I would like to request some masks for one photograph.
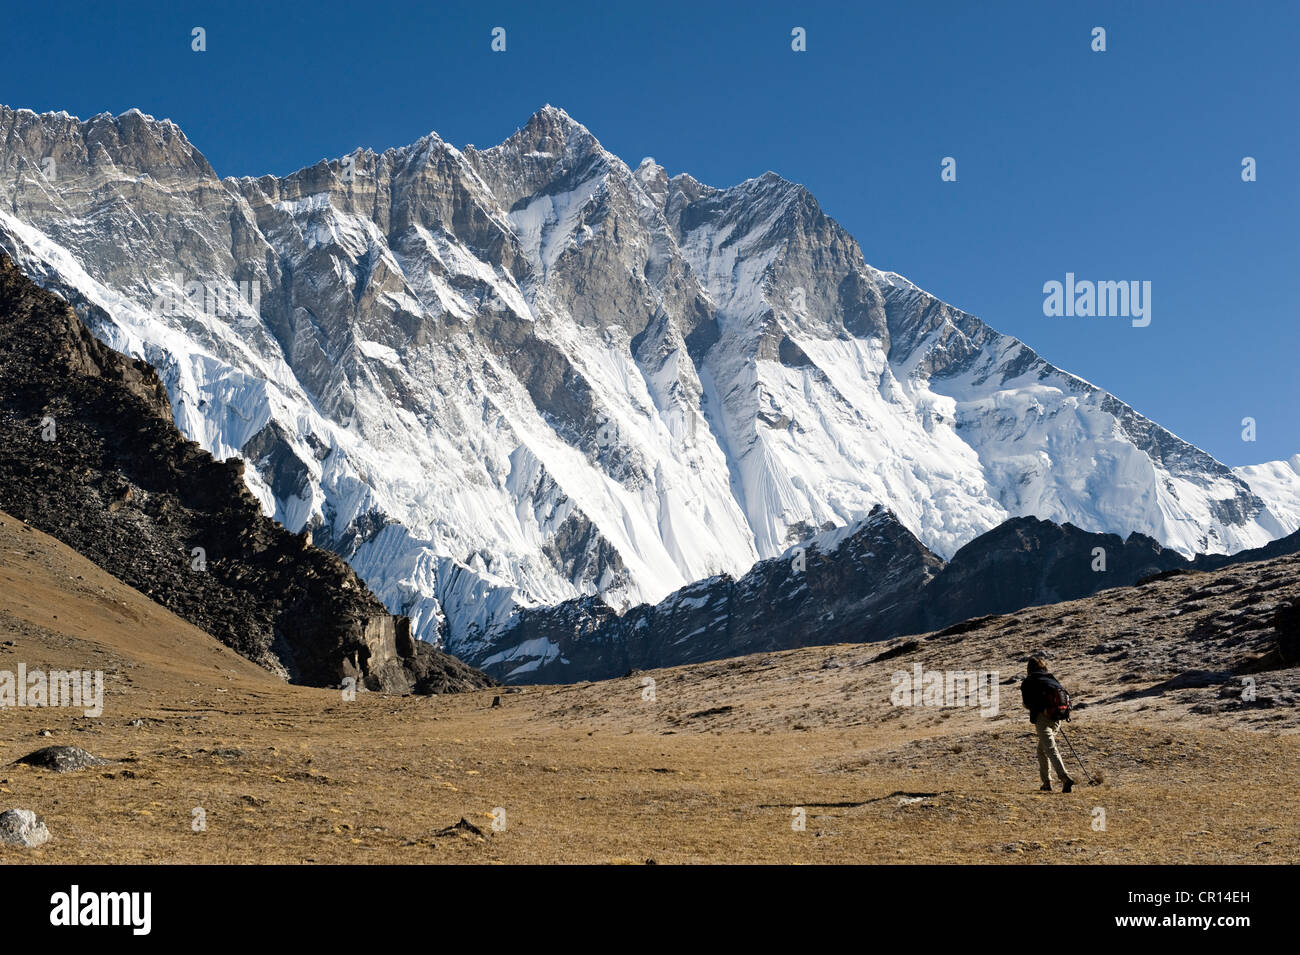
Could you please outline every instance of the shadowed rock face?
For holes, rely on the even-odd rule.
[[[1077,599],[1110,587],[1134,585],[1142,578],[1163,571],[1191,566],[1186,558],[1144,535],[1132,534],[1126,540],[1117,535],[1089,533],[1069,524],[1061,525],[1033,518],[1014,518],[963,546],[926,590],[918,605],[913,628],[919,632],[942,627],[976,616],[1007,613],[1026,607]]]
[[[1206,571],[1240,563],[1267,560],[1300,552],[1300,530],[1289,535],[1270,542],[1263,546],[1239,552],[1233,555],[1209,554],[1198,554],[1192,562],[1192,567],[1197,570]]]
[[[620,616],[595,597],[522,613],[517,624],[473,661],[510,682],[567,682],[619,676],[633,669],[647,669],[817,644],[884,639],[903,631],[913,611],[912,596],[921,591],[944,565],[884,508],[877,507],[867,518],[849,528],[819,534],[780,557],[761,562],[738,580],[722,575],[691,584],[654,606],[641,605]]]
[[[94,338],[66,303],[30,282],[0,254],[0,507],[69,545],[111,573],[257,663],[298,682],[331,687],[350,676],[371,690],[437,692],[487,685],[486,677],[426,644],[413,642],[405,618],[393,618],[340,557],[312,546],[264,516],[244,483],[242,461],[218,462],[175,429],[165,388],[149,364],[119,354]]]
[[[867,642],[955,627],[975,629],[997,616],[1031,607],[1078,599],[1109,589],[1136,585],[1154,576],[1214,568],[1300,552],[1300,533],[1233,557],[1187,559],[1139,533],[1122,538],[1032,518],[1011,519],[961,548],[948,564],[926,549],[890,512],[878,507],[868,519],[850,528],[816,535],[777,559],[762,562],[738,580],[723,576],[694,583],[654,606],[639,606],[620,616],[596,597],[523,612],[516,626],[502,633],[474,662],[510,683],[567,682],[615,677],[636,669],[649,669],[805,646]],[[1300,654],[1293,637],[1281,642],[1278,654]],[[1287,632],[1295,623],[1283,614],[1277,630]]]

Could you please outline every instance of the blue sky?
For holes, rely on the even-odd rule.
[[[1035,347],[1045,358],[1117,394],[1150,417],[1232,465],[1275,459],[1299,452],[1300,109],[1300,3],[761,3],[399,3],[318,1],[310,3],[58,3],[10,5],[0,43],[0,103],[83,116],[133,107],[176,121],[222,175],[283,173],[356,148],[403,145],[433,129],[455,146],[496,144],[547,101],[562,107],[632,165],[645,155],[714,185],[728,185],[771,169],[806,186],[860,242],[870,264],[894,271]],[[1081,279],[1151,281],[1153,321],[1143,329],[1120,318],[1050,318],[1043,315],[1043,284],[1071,272]],[[207,52],[189,48],[193,26],[207,29]],[[940,161],[957,160],[957,182],[940,181]],[[1258,182],[1240,179],[1245,155],[1257,160]],[[807,52],[791,51],[791,29],[807,30]],[[1107,29],[1107,52],[1090,50],[1095,26]],[[506,28],[506,52],[491,52],[491,30]],[[1243,442],[1241,420],[1257,421],[1257,442]]]

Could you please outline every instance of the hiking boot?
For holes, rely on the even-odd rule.
[[[1064,783],[1062,793],[1070,793],[1074,784],[1074,780],[1072,778],[1068,778],[1063,781]]]
[[[1040,788],[1040,792],[1052,792],[1052,787],[1050,783],[1044,783]]]

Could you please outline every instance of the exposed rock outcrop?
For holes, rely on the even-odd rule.
[[[217,461],[175,429],[165,388],[149,364],[120,355],[96,339],[64,301],[30,282],[0,253],[0,508],[70,545],[109,572],[254,661],[297,682],[332,687],[348,676],[371,690],[439,692],[485,685],[491,681],[429,645],[410,639],[408,621],[391,615],[344,561],[266,518],[244,482],[241,460]]]
[[[761,562],[738,580],[723,575],[694,583],[653,606],[638,606],[619,616],[598,598],[582,598],[554,607],[522,612],[517,625],[500,636],[489,653],[472,661],[511,683],[566,682],[613,677],[630,671],[824,643],[885,639],[902,631],[913,613],[913,599],[942,567],[942,561],[919,542],[885,508],[877,507],[868,518],[848,527],[819,534],[777,558]]]
[[[1112,588],[1133,586],[1170,573],[1195,573],[1203,563],[1211,568],[1300,552],[1300,533],[1238,556],[1189,560],[1146,536],[1099,534],[1034,518],[1013,518],[961,548],[947,564],[921,544],[890,512],[878,507],[865,522],[813,536],[778,559],[761,562],[739,580],[721,576],[691,584],[654,606],[638,606],[620,615],[595,597],[523,612],[514,627],[496,635],[473,661],[508,682],[567,682],[614,677],[636,669],[648,669],[812,645],[866,642],[928,631],[967,632],[1023,608],[1079,599]],[[1279,647],[1264,665],[1277,665],[1299,652],[1286,636],[1291,618],[1281,614]]]
[[[83,749],[73,746],[50,746],[35,751],[18,759],[16,763],[49,770],[56,773],[66,773],[85,768],[108,765],[111,761],[92,754]]]
[[[1142,534],[1132,534],[1126,539],[1117,535],[1091,533],[1069,524],[1059,524],[1026,516],[1007,521],[958,550],[917,602],[917,615],[909,624],[915,633],[941,628],[972,617],[1013,612],[1025,607],[1077,599],[1111,587],[1132,585],[1145,576],[1190,565],[1186,558]]]

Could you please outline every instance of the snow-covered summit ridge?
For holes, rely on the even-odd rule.
[[[1281,472],[1228,469],[1103,391],[1046,363],[1025,345],[866,262],[858,245],[802,187],[769,172],[722,190],[644,160],[632,170],[563,110],[546,106],[497,147],[457,149],[432,133],[403,148],[356,151],[285,175],[221,179],[175,125],[137,112],[88,119],[0,108],[0,244],[30,276],[70,300],[99,337],[156,365],[168,386],[178,427],[217,456],[245,458],[247,481],[270,515],[344,555],[394,611],[410,614],[420,635],[467,647],[523,607],[599,593],[615,607],[654,602],[687,583],[722,573],[734,576],[815,534],[849,526],[883,503],[931,549],[944,556],[1010,516],[1028,514],[1100,531],[1141,532],[1185,553],[1255,547],[1300,525],[1295,486]]]

